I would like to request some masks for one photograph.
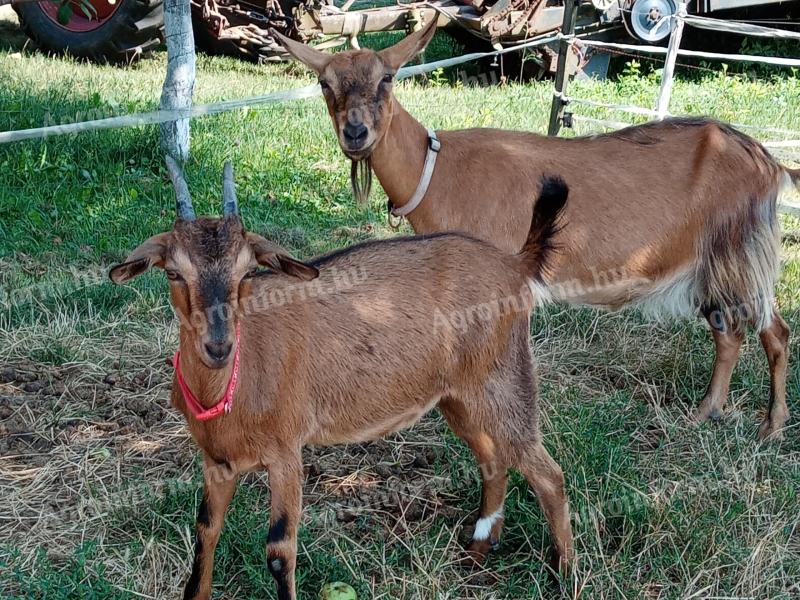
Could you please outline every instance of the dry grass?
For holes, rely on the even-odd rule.
[[[45,326],[4,333],[1,340],[3,369],[0,390],[4,443],[0,457],[0,492],[5,499],[0,514],[5,540],[20,556],[12,562],[17,570],[35,568],[37,551],[44,550],[55,565],[68,560],[73,549],[90,539],[103,550],[99,562],[108,581],[130,581],[137,595],[154,598],[172,597],[182,581],[194,538],[187,523],[169,523],[167,517],[153,513],[150,503],[164,493],[198,488],[193,460],[194,447],[178,414],[168,408],[169,368],[165,361],[154,361],[174,339],[174,331],[150,327],[120,331],[114,323],[97,323],[95,329],[78,334],[79,325],[65,317]],[[394,436],[391,440],[343,449],[312,449],[305,454],[307,467],[305,528],[337,532],[333,537],[319,537],[303,548],[306,553],[324,545],[323,552],[340,550],[340,539],[354,546],[340,556],[355,579],[364,569],[381,573],[381,585],[391,589],[423,589],[437,598],[441,581],[451,585],[452,563],[460,547],[453,528],[447,538],[443,531],[432,546],[411,549],[411,568],[424,577],[410,584],[406,574],[395,573],[361,534],[358,521],[366,518],[386,527],[387,545],[404,544],[447,514],[462,519],[450,505],[449,479],[435,474],[432,464],[447,451],[440,418],[431,418],[412,430]],[[130,553],[131,532],[120,520],[120,513],[147,511],[174,531],[175,540],[142,539],[142,553]],[[30,362],[28,357],[47,350],[54,337],[72,348],[86,348],[86,360],[55,367]],[[252,475],[242,484],[268,495],[265,475]],[[222,597],[239,597],[235,591]]]

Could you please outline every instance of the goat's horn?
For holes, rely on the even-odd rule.
[[[226,161],[224,164],[223,173],[223,216],[238,215],[239,213],[234,180],[233,177],[233,169],[230,161]]]
[[[190,221],[195,220],[196,216],[193,207],[192,201],[182,169],[178,163],[170,155],[166,155],[165,160],[176,195],[176,210],[178,219]]]

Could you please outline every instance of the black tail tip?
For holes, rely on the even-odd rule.
[[[544,176],[542,179],[542,187],[537,201],[535,207],[537,218],[540,222],[551,222],[556,220],[566,204],[569,193],[569,188],[563,179],[558,176]]]
[[[526,243],[521,252],[524,256],[529,270],[529,275],[535,279],[541,280],[548,267],[548,261],[552,253],[558,249],[554,241],[556,234],[562,229],[561,215],[567,201],[569,190],[563,179],[557,176],[543,176],[541,182],[541,188],[537,199],[534,205],[530,229]]]

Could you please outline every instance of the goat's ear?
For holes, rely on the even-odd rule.
[[[315,279],[319,276],[319,272],[317,268],[292,258],[287,251],[280,246],[256,234],[248,232],[246,236],[251,247],[259,264],[298,278],[307,281]]]
[[[291,39],[285,36],[273,29],[269,31],[289,53],[296,59],[317,72],[318,74],[322,72],[328,64],[332,58],[332,55],[315,49],[308,45]]]
[[[424,50],[432,38],[436,30],[436,18],[433,18],[427,26],[420,30],[407,36],[402,40],[393,46],[378,52],[379,57],[394,70],[397,70],[416,55]]]
[[[113,266],[109,272],[110,280],[116,284],[121,284],[145,272],[154,266],[163,268],[166,256],[167,244],[171,232],[156,235],[148,239],[133,251],[124,262]]]

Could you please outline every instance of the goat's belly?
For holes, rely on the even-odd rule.
[[[623,268],[589,276],[564,276],[547,284],[546,288],[548,299],[562,303],[590,306],[609,309],[617,309],[636,301],[648,295],[658,285],[656,281],[626,272]]]
[[[309,443],[320,445],[328,445],[365,442],[379,439],[397,431],[410,427],[416,423],[439,403],[441,397],[437,396],[424,404],[409,407],[405,410],[389,414],[355,414],[349,414],[342,418],[318,420],[318,431],[309,439]]]
[[[565,303],[582,305],[609,310],[616,310],[630,306],[636,307],[651,317],[689,317],[694,315],[698,308],[698,299],[702,296],[697,287],[697,282],[691,271],[680,271],[660,280],[638,279],[627,279],[610,280],[597,284],[572,287],[556,284],[549,289],[552,300]]]

